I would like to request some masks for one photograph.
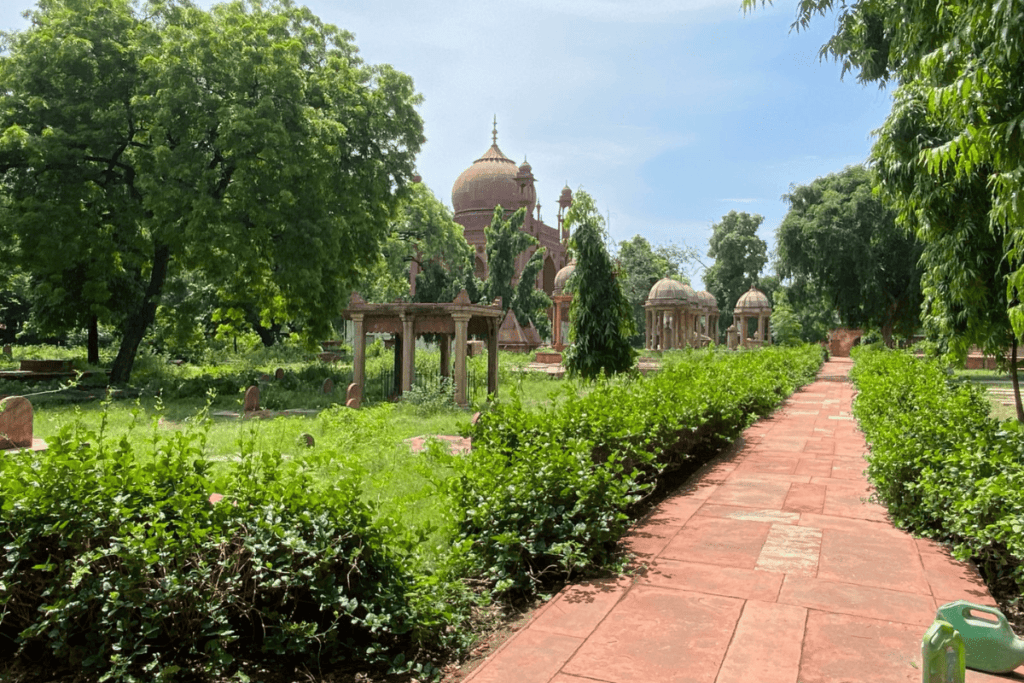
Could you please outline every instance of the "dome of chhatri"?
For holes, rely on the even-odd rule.
[[[565,292],[565,288],[569,279],[576,269],[576,265],[575,261],[572,261],[557,272],[554,279],[553,290],[553,295],[561,295]]]
[[[515,162],[504,155],[497,144],[496,124],[493,133],[493,142],[490,148],[456,179],[452,191],[452,205],[456,216],[464,212],[479,211],[493,211],[498,204],[507,210],[516,210],[520,205],[522,196],[517,177],[519,170]]]
[[[696,293],[699,299],[705,307],[712,311],[718,311],[717,301],[715,297],[707,290]]]
[[[682,304],[689,304],[693,300],[694,292],[689,286],[681,282],[668,278],[664,278],[655,283],[650,291],[647,304],[667,304],[671,303]]]
[[[735,308],[736,313],[766,312],[771,310],[770,304],[766,295],[757,289],[752,285],[750,289],[741,296],[737,302]]]

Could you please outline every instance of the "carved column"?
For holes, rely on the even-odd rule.
[[[498,335],[499,327],[497,318],[489,318],[488,323],[487,350],[488,350],[488,378],[487,376],[488,395],[498,396],[498,377],[499,369],[498,356],[499,352],[498,347]]]
[[[442,377],[451,377],[451,360],[450,356],[451,346],[451,335],[443,334],[440,337],[440,373]]]
[[[354,326],[353,353],[353,383],[358,386],[358,399],[361,401],[364,395],[365,369],[365,338],[364,317],[361,313],[351,315]]]
[[[402,391],[403,393],[411,389],[414,379],[415,361],[415,347],[414,316],[402,313],[400,316],[403,328],[402,339]]]
[[[467,405],[467,359],[468,323],[471,316],[469,313],[453,313],[452,317],[455,323],[455,362],[454,366],[455,394],[456,405],[463,406]],[[491,340],[489,334],[488,344],[490,348]],[[494,343],[496,348],[496,333]]]

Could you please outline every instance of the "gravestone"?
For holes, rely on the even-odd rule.
[[[8,358],[12,358],[13,354],[11,344],[6,344],[3,348],[3,355]]]
[[[352,383],[347,387],[346,400],[346,406],[350,408],[357,409],[360,407],[359,386],[357,383]]]
[[[31,448],[33,444],[33,410],[30,402],[22,396],[11,396],[0,401],[0,449],[23,448]]]
[[[315,439],[310,433],[304,433],[299,436],[301,442],[305,444],[307,447],[311,447],[315,446]]]
[[[283,379],[285,374],[283,368],[277,368],[275,372],[275,379],[279,381]]]
[[[334,386],[333,380],[329,377],[324,380],[321,390],[322,394],[329,394],[333,392]]]
[[[267,383],[271,381],[272,381],[273,378],[268,374],[262,374],[259,378],[259,382],[263,383]]]
[[[259,410],[260,392],[258,385],[253,385],[246,390],[244,399],[243,408],[243,412],[254,412]]]

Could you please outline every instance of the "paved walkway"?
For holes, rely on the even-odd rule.
[[[790,397],[774,415],[751,426],[732,449],[718,457],[633,529],[626,540],[641,568],[632,576],[594,581],[566,588],[465,680],[475,683],[640,683],[683,682],[732,683],[921,682],[921,638],[941,604],[959,599],[995,605],[974,567],[955,562],[941,546],[897,530],[887,519],[886,508],[865,501],[870,490],[864,474],[866,443],[850,413],[854,389],[845,379],[851,364],[847,358],[826,363],[816,381]],[[1024,680],[1024,667],[1006,677],[967,671],[967,682]]]

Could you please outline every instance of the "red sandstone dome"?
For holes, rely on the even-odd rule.
[[[453,186],[452,195],[452,205],[456,216],[465,212],[478,211],[492,212],[497,205],[507,210],[516,210],[520,205],[521,192],[520,186],[516,179],[518,172],[515,162],[505,156],[495,142],[488,150],[457,178]]]

